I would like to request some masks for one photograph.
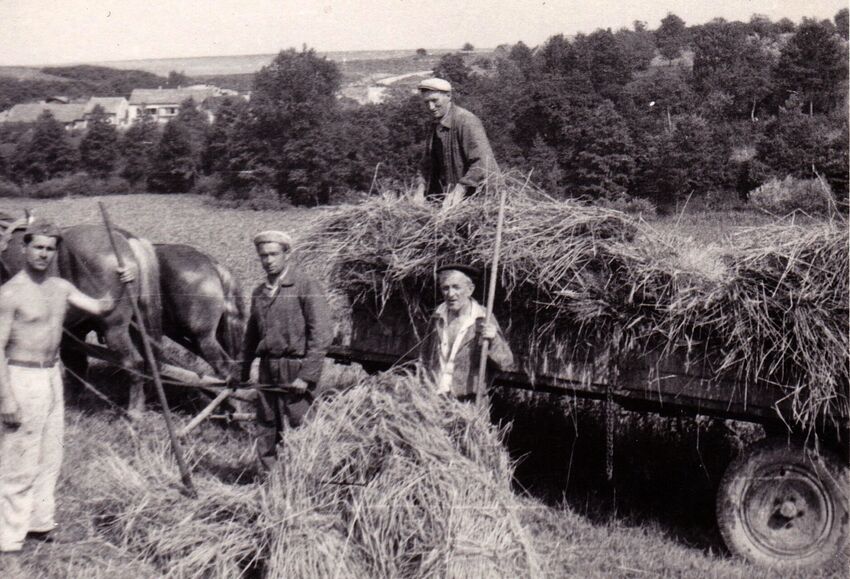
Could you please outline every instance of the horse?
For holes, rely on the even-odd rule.
[[[161,272],[160,281],[162,308],[162,324],[163,334],[207,362],[220,377],[229,378],[238,377],[237,368],[241,352],[244,329],[245,312],[241,290],[229,270],[210,256],[191,246],[182,244],[153,244]]]
[[[111,353],[111,359],[129,374],[129,395],[128,409],[132,413],[141,413],[145,406],[144,378],[145,362],[140,350],[138,329],[134,326],[132,303],[128,300],[136,300],[147,332],[153,340],[160,341],[162,336],[159,267],[153,245],[147,240],[122,231],[114,231],[115,246],[125,263],[136,268],[138,273],[135,281],[127,285],[122,284],[116,274],[117,258],[105,226],[84,224],[62,228],[62,239],[52,273],[69,281],[86,294],[96,297],[111,295],[116,301],[115,309],[103,316],[92,316],[71,307],[66,317],[61,352],[62,359],[68,369],[82,377],[87,367],[85,338],[90,331],[95,331]],[[0,272],[4,282],[24,267],[24,230],[28,220],[9,220],[7,216],[0,216],[0,222],[7,225],[0,239]]]

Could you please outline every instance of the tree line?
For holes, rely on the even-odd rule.
[[[848,107],[847,10],[843,8],[833,20],[773,21],[756,14],[747,22],[714,21],[692,27],[670,13],[655,31],[636,21],[631,29],[601,30],[569,38],[556,34],[534,50],[521,42],[499,47],[487,57],[461,52],[442,57],[434,73],[453,83],[457,101],[483,120],[501,165],[529,172],[551,195],[618,201],[644,198],[662,206],[692,197],[743,198],[757,186],[777,177],[823,178],[840,199],[847,199]],[[24,187],[84,171],[93,178],[122,180],[127,189],[166,192],[199,191],[235,204],[272,207],[288,204],[325,204],[384,187],[397,189],[411,184],[430,123],[417,94],[393,88],[384,103],[360,105],[338,97],[342,75],[335,64],[307,49],[283,51],[254,76],[251,100],[225,99],[211,124],[190,101],[182,104],[178,116],[163,127],[143,115],[121,136],[98,114],[77,141],[47,115],[0,153],[0,177]]]

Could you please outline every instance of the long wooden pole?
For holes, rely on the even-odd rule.
[[[157,362],[154,356],[138,305],[131,295],[130,300],[133,314],[137,322],[145,356],[150,367],[156,391],[160,401],[171,444],[181,476],[182,481],[189,495],[194,498],[197,494],[192,482],[191,475],[184,460],[182,450],[175,432],[173,423],[158,367]],[[99,201],[99,205],[108,236],[117,260],[118,266],[124,268],[124,261],[117,247],[107,211],[103,203]]]
[[[501,186],[500,199],[497,222],[495,245],[490,273],[489,285],[487,298],[485,323],[490,323],[494,304],[500,256],[503,225],[506,200],[506,187]],[[486,399],[484,392],[486,388],[486,366],[489,353],[489,340],[482,341],[475,396],[476,404],[482,405]]]

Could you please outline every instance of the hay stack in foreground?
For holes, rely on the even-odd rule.
[[[411,375],[386,375],[362,381],[350,390],[320,404],[310,424],[289,436],[280,459],[285,468],[264,485],[228,486],[208,475],[196,477],[199,500],[185,499],[173,485],[179,478],[166,446],[156,441],[157,426],[132,458],[108,457],[101,468],[103,489],[96,503],[106,533],[170,577],[236,577],[248,571],[270,577],[523,577],[539,575],[539,564],[517,513],[519,505],[510,488],[512,469],[501,443],[501,434],[489,424],[488,416],[469,406],[435,395]]]
[[[509,181],[500,280],[502,290],[496,312],[528,374],[545,373],[563,363],[606,359],[620,368],[650,352],[683,356],[689,365],[706,368],[710,375],[740,381],[744,386],[761,381],[775,386],[791,403],[792,417],[802,427],[811,427],[820,419],[839,421],[848,416],[848,278],[847,225],[826,223],[807,227],[761,227],[745,233],[734,248],[713,248],[709,259],[693,259],[694,243],[664,236],[616,211],[555,199]],[[492,255],[498,199],[493,195],[471,198],[450,212],[392,197],[375,198],[357,206],[344,206],[326,214],[303,244],[305,251],[328,276],[331,286],[346,294],[353,304],[362,303],[378,309],[399,304],[413,323],[422,326],[436,299],[434,267],[441,262],[460,261],[486,268]]]

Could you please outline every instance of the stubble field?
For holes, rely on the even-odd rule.
[[[720,421],[647,417],[624,413],[620,428],[613,490],[606,486],[604,475],[604,441],[597,408],[572,401],[502,392],[495,399],[494,418],[516,420],[507,441],[513,459],[519,461],[515,491],[522,494],[521,520],[531,534],[542,562],[544,577],[788,577],[754,567],[727,554],[712,520],[713,494],[723,468],[745,442],[759,435],[758,428]],[[170,571],[145,561],[145,554],[105,532],[96,507],[112,491],[102,483],[101,474],[109,469],[114,456],[127,456],[162,435],[159,416],[152,412],[131,428],[100,403],[92,401],[68,410],[65,466],[58,492],[60,531],[58,544],[28,545],[13,576],[0,570],[2,577],[159,577]],[[288,229],[298,236],[323,209],[292,209],[276,213],[215,208],[194,195],[136,195],[44,201],[0,199],[0,210],[17,214],[26,208],[61,225],[100,222],[97,201],[105,202],[114,223],[156,242],[187,243],[204,250],[230,268],[247,292],[260,274],[251,243],[252,234],[266,228]],[[196,478],[252,493],[264,484],[253,478],[250,427],[247,432],[205,424],[189,442]],[[703,240],[721,244],[736,227],[766,222],[765,217],[749,213],[732,221],[714,216],[658,221],[659,229],[687,234],[697,244]],[[843,566],[798,574],[802,577],[847,575]],[[181,503],[191,517],[192,503],[187,499]],[[101,376],[101,385],[108,386],[109,376]],[[167,463],[167,447],[163,446],[163,463]],[[177,423],[185,423],[189,417],[180,415]]]

